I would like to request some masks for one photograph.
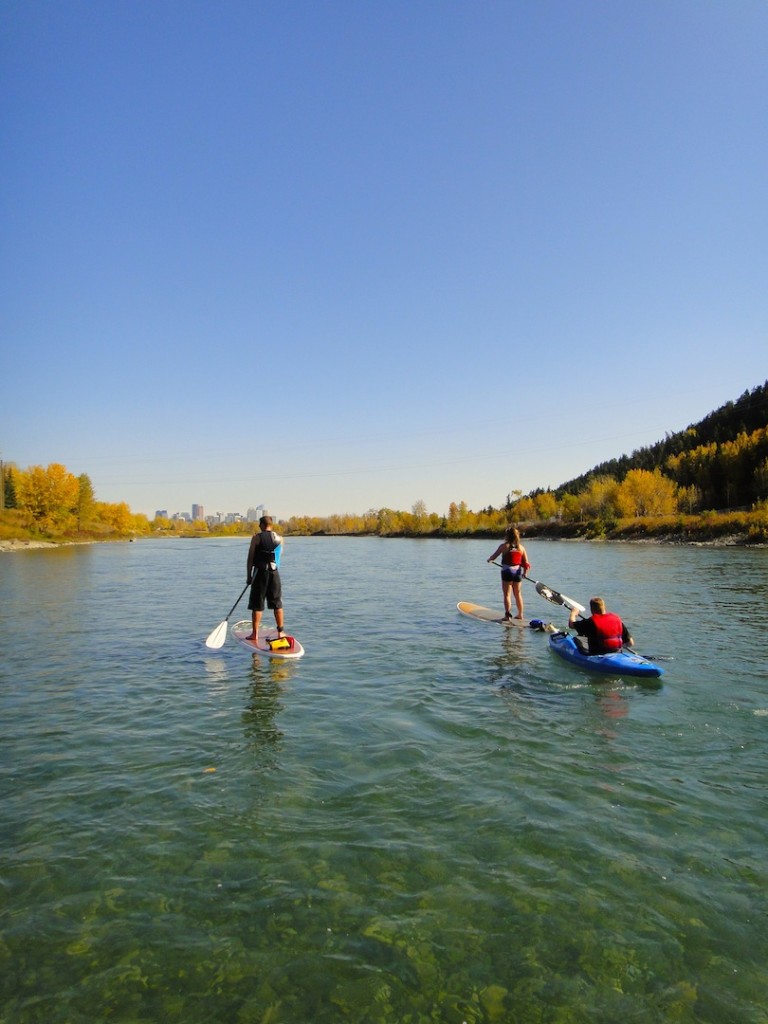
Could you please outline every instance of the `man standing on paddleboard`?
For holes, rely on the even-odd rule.
[[[280,576],[278,568],[279,558],[278,550],[283,542],[282,536],[272,530],[272,517],[265,515],[259,519],[259,531],[254,534],[250,543],[247,561],[247,583],[252,584],[248,606],[252,613],[252,634],[245,639],[256,641],[265,603],[274,613],[278,636],[282,636],[284,619]]]

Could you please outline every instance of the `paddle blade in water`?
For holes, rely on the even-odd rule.
[[[222,647],[226,640],[227,628],[227,621],[224,620],[211,632],[205,642],[206,647],[213,649],[218,649]]]

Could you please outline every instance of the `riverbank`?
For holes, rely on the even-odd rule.
[[[523,539],[570,543],[605,544],[641,544],[657,546],[677,546],[723,548],[751,547],[760,548],[768,546],[765,541],[753,539],[743,534],[732,534],[715,537],[694,537],[678,534],[651,536],[626,535],[622,536],[594,536],[559,534],[552,531],[532,532],[522,531]],[[7,539],[0,541],[0,553],[12,553],[40,549],[54,549],[67,546],[104,543],[104,541],[87,540],[79,541],[52,541]],[[456,540],[483,539],[484,534],[470,534],[452,537],[442,533],[432,534],[403,534],[387,537],[382,539],[451,539]],[[214,534],[208,539],[222,539]],[[348,537],[360,537],[356,533]],[[494,533],[490,539],[498,539]],[[207,539],[203,536],[198,539]]]
[[[528,522],[520,524],[520,535],[528,539],[542,539],[604,541],[714,547],[765,546],[768,541],[768,514],[764,508],[744,512],[718,512],[687,515],[624,518],[619,520],[595,520],[572,523],[553,520],[542,522]]]
[[[45,541],[35,540],[8,539],[4,540],[0,540],[0,553],[5,552],[14,552],[35,549],[50,549],[67,546],[96,543],[93,541]]]

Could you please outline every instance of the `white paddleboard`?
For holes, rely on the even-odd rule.
[[[277,628],[260,628],[257,642],[246,639],[252,632],[252,624],[250,620],[242,620],[231,626],[231,635],[242,647],[254,654],[277,659],[290,660],[302,657],[305,652],[303,647],[295,637],[293,649],[282,649],[272,650],[267,643],[267,640],[276,638],[278,634]]]
[[[458,611],[465,615],[481,621],[495,623],[507,627],[513,627],[530,628],[530,619],[507,619],[502,613],[471,602],[462,601],[457,604]],[[557,629],[551,624],[546,624],[544,630],[548,632],[553,632]]]

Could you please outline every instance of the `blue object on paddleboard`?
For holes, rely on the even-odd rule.
[[[609,654],[587,655],[582,652],[571,635],[564,632],[557,632],[549,637],[549,648],[567,661],[588,672],[597,673],[604,675],[658,678],[663,674],[663,668],[637,654],[624,650]]]

